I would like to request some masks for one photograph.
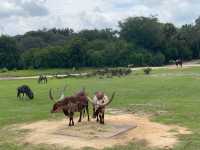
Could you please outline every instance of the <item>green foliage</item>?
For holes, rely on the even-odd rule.
[[[8,69],[6,68],[4,68],[0,70],[1,74],[2,73],[8,72]]]
[[[154,55],[153,55],[152,59],[152,63],[150,63],[154,66],[160,66],[164,64],[165,60],[165,56],[161,53],[160,52],[158,53]]]
[[[133,64],[136,66],[160,66],[169,63],[170,60],[182,59],[183,60],[188,60],[200,58],[200,21],[199,17],[194,24],[186,24],[179,28],[178,28],[171,23],[162,23],[154,16],[152,17],[131,17],[119,22],[119,32],[109,28],[98,30],[97,29],[91,30],[83,30],[76,33],[71,28],[61,29],[56,29],[54,28],[49,30],[45,29],[41,30],[28,32],[23,35],[18,35],[13,37],[3,36],[0,37],[0,68],[5,67],[9,69],[16,68],[53,68],[78,67],[76,68],[85,67],[115,67],[117,66],[124,67],[129,64]]]
[[[151,73],[152,69],[153,68],[148,67],[144,69],[143,70],[146,75],[149,75]]]
[[[5,67],[9,69],[16,67],[18,67],[18,65],[19,53],[16,45],[16,41],[12,38],[7,36],[1,36],[0,39],[0,68],[4,68]]]
[[[129,17],[131,18],[127,18],[124,22],[120,22],[119,25],[121,29],[120,33],[121,37],[127,40],[127,41],[135,43],[140,46],[146,48],[156,51],[157,51],[158,48],[160,48],[162,39],[162,27],[160,23],[159,24],[157,18],[153,17],[148,18],[146,17]]]

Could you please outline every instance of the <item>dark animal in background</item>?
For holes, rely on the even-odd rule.
[[[176,61],[175,59],[175,63],[178,69],[179,64],[181,67],[182,68],[183,61],[181,59],[177,59]]]
[[[89,97],[88,96],[89,101],[93,104],[93,118],[96,118],[96,121],[99,122],[101,123],[99,124],[104,124],[104,120],[105,110],[106,106],[110,104],[112,101],[115,95],[115,91],[112,95],[110,99],[102,92],[96,92],[94,97],[93,100]]]
[[[64,93],[66,86],[63,90],[59,100],[57,101],[55,101],[53,97],[52,91],[50,88],[49,93],[49,98],[55,102],[51,111],[51,113],[54,113],[63,111],[64,115],[69,117],[69,126],[74,126],[74,122],[73,117],[75,112],[79,112],[80,114],[78,122],[81,122],[82,116],[84,111],[86,110],[88,118],[88,122],[90,120],[89,116],[88,101],[85,91],[86,90],[82,90],[73,96],[66,97],[65,98]]]
[[[17,98],[22,99],[24,96],[25,94],[29,99],[33,99],[34,97],[34,95],[32,91],[29,87],[30,86],[24,85],[23,85],[17,88]]]
[[[42,83],[47,84],[48,81],[47,76],[43,75],[40,75],[38,79],[38,83],[41,84]]]

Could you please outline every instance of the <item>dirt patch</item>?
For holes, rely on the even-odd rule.
[[[152,147],[165,148],[171,148],[178,142],[177,135],[182,134],[190,134],[190,132],[185,128],[173,125],[168,126],[150,121],[149,117],[145,116],[141,116],[129,114],[120,114],[115,115],[111,114],[105,116],[105,120],[106,124],[104,125],[97,124],[94,120],[89,122],[84,121],[81,123],[76,123],[74,127],[68,127],[68,120],[64,119],[55,121],[41,121],[29,124],[22,124],[15,126],[15,130],[28,130],[24,136],[22,141],[26,143],[35,144],[52,144],[57,145],[63,147],[70,147],[75,149],[79,149],[85,147],[91,147],[95,148],[100,149],[107,147],[111,147],[115,145],[124,145],[129,142],[142,140],[146,142],[148,146]]]

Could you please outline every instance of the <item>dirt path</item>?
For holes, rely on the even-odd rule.
[[[0,77],[0,80],[17,80],[32,79],[37,79],[40,77],[38,76],[30,76],[26,77]],[[80,74],[70,74],[70,76],[75,76],[73,77],[78,76],[82,76],[80,75],[84,76],[88,74],[86,73],[82,73]],[[60,78],[65,77],[66,77],[69,75],[57,75],[57,77],[62,77]],[[49,78],[53,78],[56,76],[50,75],[46,76]]]
[[[60,147],[69,147],[77,149],[80,149],[84,147],[91,147],[99,149],[102,149],[106,147],[111,147],[115,145],[125,145],[130,142],[136,141],[145,141],[147,146],[160,148],[167,149],[172,148],[179,141],[176,135],[183,134],[191,134],[186,128],[174,125],[170,125],[170,126],[157,123],[151,122],[148,116],[141,116],[129,114],[122,114],[120,113],[116,115],[106,115],[105,122],[107,123],[104,125],[97,124],[95,121],[88,122],[76,123],[74,127],[68,127],[68,120],[64,119],[55,121],[41,121],[29,124],[21,124],[11,128],[19,131],[27,130],[26,134],[20,140],[27,144],[39,144],[56,145]]]
[[[184,62],[183,64],[183,68],[198,67],[200,67],[200,60],[193,60],[195,61]],[[176,69],[177,68],[175,64],[171,65],[169,65],[158,67],[150,67],[153,69]],[[136,68],[132,68],[133,72],[135,70],[141,70],[147,67],[138,67]]]

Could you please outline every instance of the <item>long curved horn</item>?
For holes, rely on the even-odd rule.
[[[92,98],[91,99],[88,95],[87,97],[90,103],[93,103],[91,104],[96,105],[93,101]]]
[[[50,88],[49,92],[49,96],[50,100],[54,101],[55,102],[56,102],[52,95],[52,89]]]
[[[115,93],[114,91],[111,97],[108,102],[102,105],[100,104],[101,107],[104,107],[110,104],[114,98],[115,94]]]
[[[67,85],[65,85],[62,90],[61,93],[59,100],[63,99],[65,97],[64,94],[65,91],[67,87]]]
[[[100,103],[99,106],[104,107],[110,104],[114,98],[115,94],[115,93],[114,91],[111,97],[107,103],[101,105]],[[96,105],[96,103],[94,103],[92,99],[88,96],[87,97],[89,101],[90,102],[94,105]]]

